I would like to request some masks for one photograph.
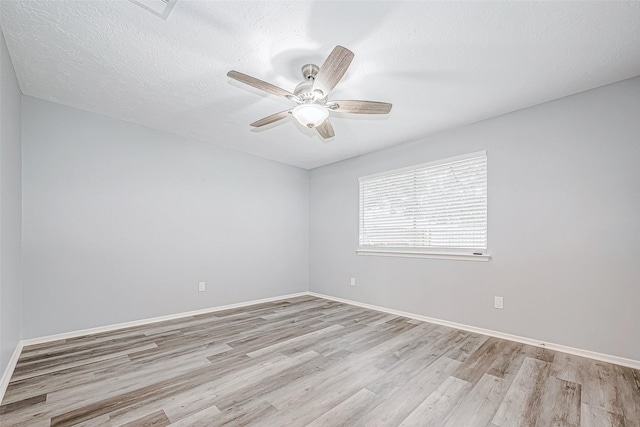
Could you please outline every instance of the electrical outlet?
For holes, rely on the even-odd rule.
[[[206,283],[204,282],[199,282],[198,287],[198,291],[201,292],[205,291],[206,289]]]
[[[353,286],[357,285],[356,284],[356,279],[355,277],[351,277],[350,281],[350,285]]]
[[[499,309],[503,309],[503,297],[495,296],[494,299],[494,308]]]

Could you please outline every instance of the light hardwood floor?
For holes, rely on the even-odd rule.
[[[302,297],[33,346],[24,348],[0,408],[0,426],[249,426],[435,426],[439,427],[496,426],[640,426],[640,371],[312,297]]]

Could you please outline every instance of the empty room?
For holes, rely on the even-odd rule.
[[[0,427],[86,426],[367,426],[501,427],[524,426],[640,427],[640,1],[219,1],[185,0],[1,0],[0,11]]]

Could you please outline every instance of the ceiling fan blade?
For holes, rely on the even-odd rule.
[[[349,50],[341,46],[336,46],[320,68],[315,78],[313,86],[313,91],[322,91],[322,97],[324,97],[334,88],[344,75],[350,64],[354,56],[354,54]]]
[[[392,107],[392,104],[383,102],[354,100],[344,100],[340,101],[331,101],[331,105],[328,106],[332,111],[359,114],[385,114],[389,113]],[[338,105],[334,108],[332,105]]]
[[[322,138],[327,139],[332,137],[336,135],[333,128],[328,118],[327,117],[324,122],[314,128],[318,131],[318,132]]]
[[[232,70],[227,73],[227,76],[231,78],[269,93],[289,99],[295,98],[295,95],[281,88],[245,74]]]
[[[286,110],[271,115],[259,120],[254,122],[250,124],[250,126],[255,127],[260,127],[278,121],[287,117],[290,115],[290,110]]]

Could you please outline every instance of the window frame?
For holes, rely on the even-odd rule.
[[[488,261],[490,257],[488,250],[488,162],[487,150],[476,152],[432,161],[401,168],[364,176],[358,178],[358,247],[356,251],[357,255],[402,257],[481,261]],[[485,157],[486,166],[487,192],[487,225],[486,248],[457,248],[423,247],[399,247],[361,246],[362,224],[362,211],[363,207],[362,182],[368,180],[434,166],[475,158]]]

